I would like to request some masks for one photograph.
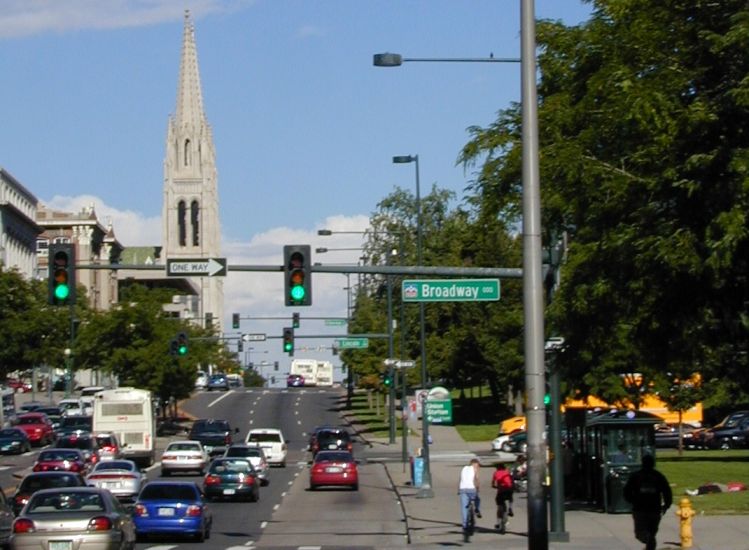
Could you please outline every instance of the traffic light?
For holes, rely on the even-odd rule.
[[[284,327],[283,330],[282,341],[283,339],[283,351],[293,356],[294,348],[294,329],[291,327]]]
[[[238,352],[242,352],[243,350],[243,341],[240,339],[238,342],[237,346],[237,350]]]
[[[212,329],[213,325],[213,314],[210,312],[206,312],[205,315],[205,328],[208,329]]]
[[[169,347],[169,355],[174,356],[178,355],[178,342],[176,338],[174,338],[170,340]]]
[[[284,250],[285,302],[285,306],[310,306],[312,303],[311,274],[311,254],[309,245],[285,245]]]
[[[179,332],[176,339],[177,345],[177,356],[185,356],[188,352],[188,338],[186,332]]]
[[[49,259],[48,276],[49,296],[48,298],[50,305],[64,306],[74,304],[76,300],[75,284],[76,280],[75,275],[75,253],[73,244],[54,243],[49,246]]]
[[[233,313],[232,316],[232,326],[235,330],[240,328],[240,314],[238,313]]]
[[[294,312],[292,316],[292,327],[296,329],[300,327],[300,315],[298,312]]]
[[[391,387],[393,382],[392,377],[391,371],[389,370],[381,374],[381,376],[383,385],[387,388]]]

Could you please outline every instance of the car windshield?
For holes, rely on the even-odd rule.
[[[31,474],[25,477],[19,489],[19,492],[34,492],[42,489],[81,486],[82,485],[80,478],[76,475],[69,474],[35,475]]]
[[[230,431],[228,422],[224,421],[196,421],[193,426],[191,432],[195,434],[198,433],[221,432],[225,432]]]
[[[349,462],[353,461],[352,453],[344,452],[319,452],[315,458],[315,463],[336,462]]]
[[[165,500],[192,501],[199,499],[197,488],[187,485],[165,484],[156,484],[152,483],[145,486],[140,495],[138,500]]]
[[[259,457],[263,456],[263,452],[259,448],[245,447],[230,447],[226,452],[226,456],[244,457],[248,456],[253,457]]]
[[[189,443],[172,443],[167,447],[167,451],[195,451],[200,452],[201,449],[199,444]]]
[[[4,429],[0,430],[0,437],[22,437],[22,433],[24,433],[19,430],[15,429]]]
[[[96,437],[97,443],[101,446],[115,446],[115,442],[113,437],[111,436],[98,436]]]
[[[99,462],[93,471],[98,472],[105,470],[118,470],[135,471],[134,464],[129,462],[123,461],[107,461],[103,462]]]
[[[92,419],[89,417],[80,417],[64,417],[61,423],[62,427],[76,427],[91,428],[93,424],[92,423]]]
[[[77,511],[84,511],[101,512],[105,510],[105,506],[99,493],[64,491],[57,491],[53,493],[35,494],[28,505],[26,513],[51,513]]]
[[[249,436],[248,441],[253,442],[268,442],[277,443],[281,442],[281,438],[279,434],[271,433],[251,433]]]
[[[41,417],[23,417],[23,416],[18,418],[18,424],[24,425],[33,424],[38,424],[43,423],[43,421]]]
[[[59,448],[66,448],[87,450],[91,450],[93,447],[93,441],[89,438],[66,438],[68,437],[59,439],[56,445]]]
[[[348,432],[342,431],[323,431],[318,434],[317,438],[321,441],[340,440],[348,441],[350,438]]]
[[[53,450],[41,452],[38,459],[40,462],[59,461],[78,461],[81,457],[79,453],[75,451]]]
[[[210,472],[218,474],[225,473],[251,473],[253,470],[251,463],[245,460],[217,460],[212,463],[210,467]]]

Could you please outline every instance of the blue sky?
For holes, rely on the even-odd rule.
[[[0,164],[45,204],[72,211],[93,202],[102,221],[112,218],[118,238],[126,245],[159,244],[166,124],[175,107],[184,10],[190,8],[194,23],[206,114],[213,129],[217,159],[224,255],[232,262],[281,264],[281,245],[296,242],[332,248],[357,246],[357,235],[317,237],[316,229],[361,230],[378,203],[397,186],[414,191],[413,165],[392,165],[392,155],[419,154],[422,194],[435,184],[461,195],[473,176],[454,164],[471,126],[491,124],[497,111],[520,99],[518,63],[407,63],[399,68],[373,68],[372,54],[388,51],[411,57],[519,57],[519,0],[186,0],[181,2],[170,0],[0,0],[0,56],[2,121]],[[227,276],[226,319],[233,311],[284,314],[279,280],[253,278],[250,292],[246,280]],[[345,315],[345,276],[316,277],[315,302],[308,315]],[[587,19],[590,7],[579,0],[536,0],[536,16],[574,24]],[[337,263],[356,261],[357,252],[338,252],[314,259]],[[261,359],[282,359],[277,339]],[[280,326],[244,327],[243,332],[280,332]]]

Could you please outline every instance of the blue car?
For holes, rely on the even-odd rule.
[[[25,432],[16,428],[7,428],[5,429],[0,429],[0,453],[5,454],[22,454],[31,450],[31,444]]]
[[[212,513],[206,501],[202,492],[196,483],[192,482],[153,481],[148,483],[141,491],[135,503],[133,515],[137,536],[142,539],[152,535],[187,535],[193,537],[196,541],[201,542],[210,537],[210,532],[212,525]]]

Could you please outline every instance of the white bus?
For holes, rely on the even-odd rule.
[[[93,419],[93,433],[113,432],[119,439],[124,457],[151,466],[155,458],[156,416],[154,409],[154,401],[150,391],[129,387],[122,387],[116,389],[104,390],[95,394]]]
[[[327,361],[321,361],[313,359],[292,359],[289,375],[299,375],[304,376],[305,386],[333,386],[333,366],[331,362]]]

